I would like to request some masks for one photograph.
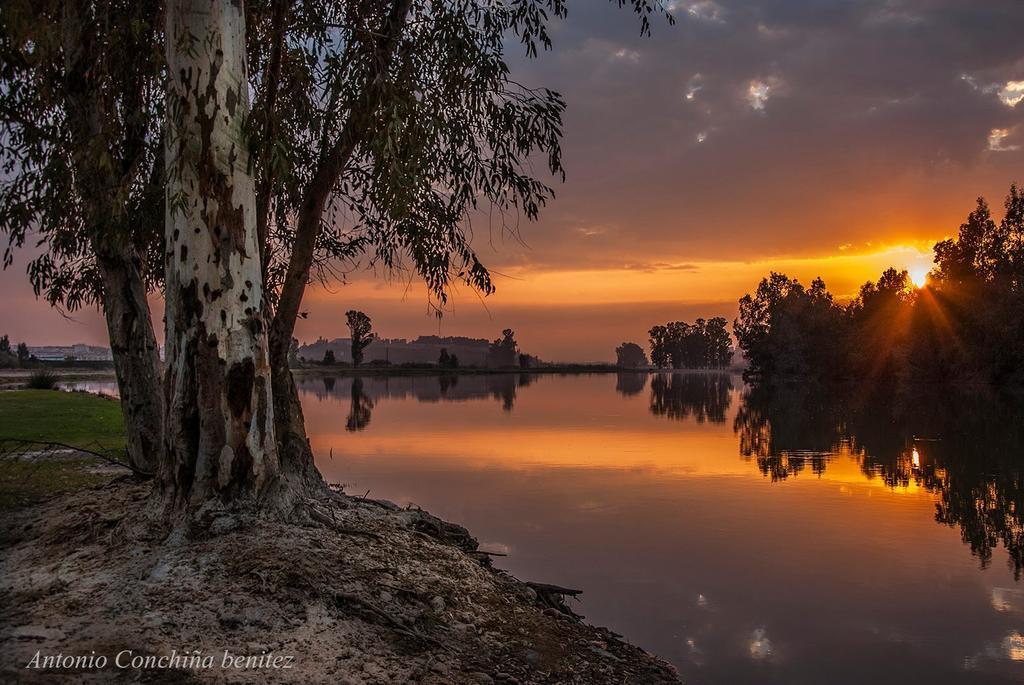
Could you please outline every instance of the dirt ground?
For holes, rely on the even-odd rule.
[[[210,521],[206,534],[188,542],[168,542],[143,523],[149,488],[125,478],[10,512],[0,522],[0,642],[4,645],[0,675],[1,682],[302,683],[472,684],[501,683],[656,684],[678,682],[674,669],[605,629],[590,627],[566,610],[562,594],[546,586],[527,584],[494,569],[465,530],[422,512],[334,493],[310,503],[311,521],[303,525],[275,523],[223,513]]]

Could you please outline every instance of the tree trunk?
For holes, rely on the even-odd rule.
[[[321,151],[322,157],[305,191],[296,219],[296,233],[275,316],[270,323],[270,356],[272,368],[279,444],[285,469],[305,479],[312,478],[318,482],[323,482],[313,465],[297,391],[288,364],[288,355],[296,321],[314,260],[316,242],[320,234],[322,217],[332,190],[366,132],[381,99],[383,78],[390,65],[409,14],[413,0],[392,0],[376,38],[376,58],[363,89],[362,106],[349,114],[349,120],[345,128],[330,148]]]
[[[264,312],[262,267],[257,239],[255,196],[243,127],[249,111],[243,2],[236,0],[172,0],[167,6],[168,110],[166,257],[166,456],[160,470],[160,485],[169,505],[197,510],[208,504],[259,503],[277,511],[288,510],[291,488],[281,469],[275,434],[274,408]]]
[[[137,261],[123,255],[102,255],[97,249],[97,260],[103,281],[103,307],[126,428],[129,463],[138,472],[155,474],[163,453],[163,400],[158,349],[147,300],[145,287]]]
[[[123,213],[115,208],[112,198],[124,189],[111,164],[101,164],[99,152],[109,152],[107,104],[94,68],[97,57],[96,37],[89,25],[82,2],[68,2],[63,6],[62,33],[65,74],[64,98],[74,150],[77,189],[82,201],[83,220],[102,281],[100,303],[104,312],[126,428],[129,464],[138,472],[153,474],[161,460],[163,411],[158,350],[149,310],[140,262],[133,246],[125,244],[128,232],[123,230]]]

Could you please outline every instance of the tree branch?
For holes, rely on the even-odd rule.
[[[283,357],[287,351],[313,262],[316,242],[322,229],[322,216],[331,192],[368,129],[383,96],[384,80],[398,46],[413,0],[393,0],[391,8],[385,19],[374,49],[374,60],[363,88],[364,97],[357,100],[343,130],[329,151],[324,154],[306,191],[300,208],[292,251],[271,330],[271,354]]]

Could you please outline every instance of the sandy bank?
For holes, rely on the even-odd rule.
[[[0,681],[53,682],[54,671],[64,674],[60,682],[97,682],[508,683],[653,684],[678,682],[673,669],[604,629],[591,627],[560,609],[561,597],[496,571],[464,530],[422,512],[335,494],[310,503],[314,521],[304,526],[256,521],[225,514],[209,522],[209,532],[198,540],[173,546],[139,523],[149,488],[123,479],[21,509],[0,521],[0,639],[5,645]],[[37,655],[93,656],[93,668],[25,669]],[[240,669],[223,655],[251,657]],[[164,668],[145,656],[164,657]],[[106,666],[94,667],[98,656],[106,656]],[[136,664],[154,663],[155,668],[132,668]],[[167,668],[173,649],[179,660]]]

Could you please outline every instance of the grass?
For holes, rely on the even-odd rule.
[[[19,390],[0,393],[0,441],[16,441],[20,440],[51,441],[120,455],[125,445],[125,433],[119,402],[85,393],[73,393],[48,390]],[[111,473],[94,472],[95,467],[105,464],[101,460],[90,458],[64,458],[14,459],[0,457],[0,511],[23,506],[59,493],[93,486],[111,479]]]
[[[0,393],[0,440],[39,440],[60,442],[75,446],[85,447],[98,444],[107,449],[121,450],[125,445],[125,432],[120,406],[117,401],[85,393],[47,390],[19,390]]]

